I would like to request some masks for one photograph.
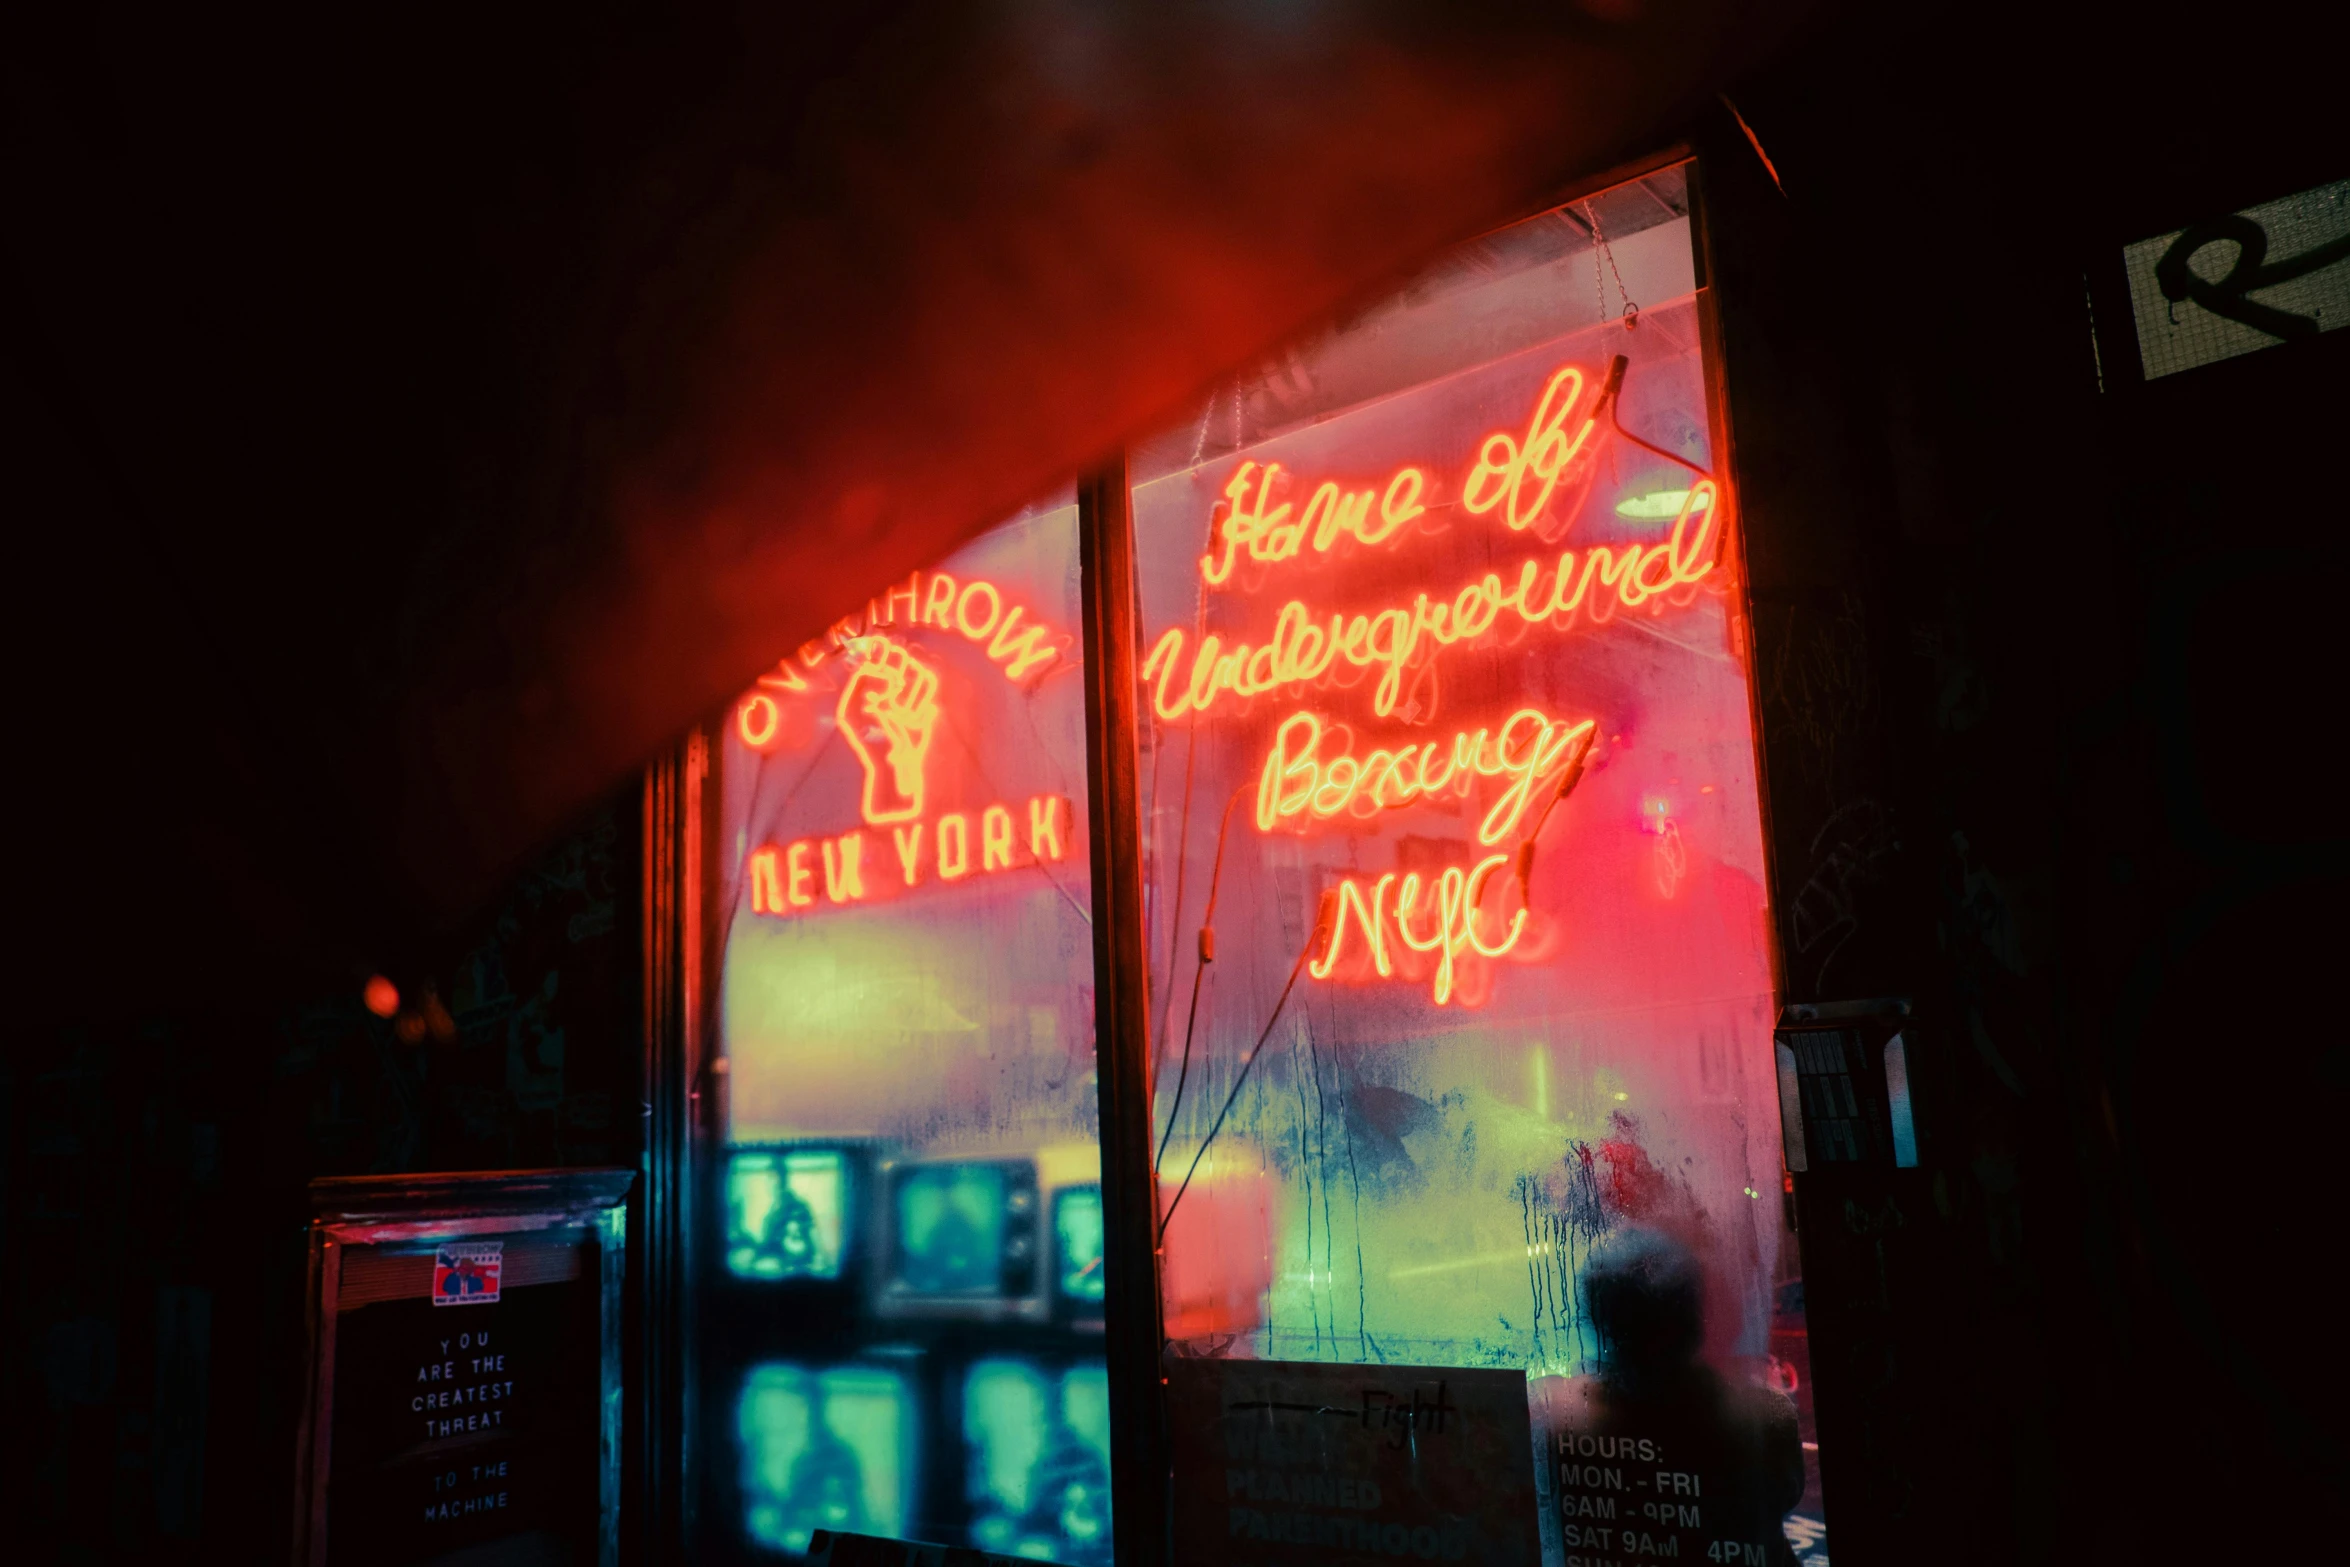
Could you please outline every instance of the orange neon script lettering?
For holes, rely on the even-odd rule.
[[[945,572],[935,572],[921,614],[921,622],[941,629],[953,629],[952,614],[957,595],[957,580]]]
[[[1466,796],[1475,777],[1508,778],[1509,784],[1479,824],[1478,842],[1490,846],[1509,836],[1520,822],[1540,782],[1573,766],[1596,736],[1595,720],[1570,723],[1529,707],[1512,714],[1500,727],[1458,731],[1447,748],[1435,742],[1374,749],[1359,760],[1351,755],[1322,756],[1327,727],[1316,714],[1300,711],[1282,722],[1260,773],[1256,817],[1258,828],[1269,831],[1286,821],[1321,820],[1398,808],[1449,788]]]
[[[853,831],[838,839],[825,841],[822,850],[826,898],[837,904],[865,897],[861,869],[862,835]]]
[[[1004,665],[1007,678],[1017,682],[1026,678],[1030,673],[1059,656],[1062,646],[1041,623],[1030,624],[1024,631],[1015,631],[1026,611],[1020,605],[1007,610],[986,651],[990,659]]]
[[[743,701],[738,712],[738,730],[744,742],[755,749],[766,746],[773,740],[780,726],[780,708],[773,698],[763,692],[755,692]]]
[[[972,641],[984,641],[994,629],[1003,612],[1002,594],[990,583],[975,580],[967,586],[956,601],[955,628]],[[973,623],[971,608],[977,597],[984,590],[989,604],[987,613],[977,624]]]
[[[898,606],[902,601],[907,621],[917,620],[919,613],[921,572],[911,573],[904,585],[885,589],[880,598],[869,602],[867,614],[866,628],[869,632],[874,626],[894,626],[898,619]]]
[[[778,866],[779,856],[775,847],[767,846],[756,851],[749,857],[748,866],[753,913],[783,914],[787,912],[781,885]]]
[[[994,804],[985,808],[981,816],[981,870],[992,871],[1010,868],[1013,862],[1013,820],[1007,808],[1001,804]]]
[[[1505,522],[1514,531],[1522,531],[1541,514],[1570,465],[1586,446],[1595,427],[1595,418],[1588,411],[1571,438],[1564,433],[1567,421],[1587,381],[1581,368],[1569,365],[1554,373],[1538,400],[1522,443],[1504,430],[1487,436],[1462,492],[1461,506],[1472,515],[1482,515],[1503,504]],[[1538,483],[1529,497],[1525,483],[1530,474]]]
[[[930,834],[931,866],[940,881],[952,882],[974,875],[993,875],[1065,859],[1072,809],[1068,798],[1043,794],[1025,799],[1028,822],[1025,857],[1020,836],[1019,807],[1006,800],[941,817]],[[746,857],[752,913],[788,916],[818,904],[817,875],[821,869],[821,902],[837,906],[866,901],[875,894],[866,879],[867,834],[855,829],[836,837],[803,839],[784,846],[764,844]],[[918,820],[890,827],[890,839],[905,888],[920,886],[924,880],[926,822]]]
[[[1497,959],[1514,950],[1523,934],[1528,915],[1522,907],[1511,916],[1502,937],[1489,943],[1477,929],[1478,904],[1493,874],[1510,861],[1507,854],[1488,855],[1473,868],[1449,867],[1430,882],[1416,872],[1403,875],[1392,909],[1388,903],[1389,887],[1398,880],[1392,871],[1377,878],[1367,901],[1354,877],[1341,880],[1336,887],[1336,912],[1325,952],[1307,966],[1314,979],[1329,979],[1337,969],[1350,923],[1362,931],[1377,976],[1388,977],[1394,970],[1384,941],[1388,927],[1408,950],[1439,955],[1430,986],[1436,1005],[1448,1005],[1457,988],[1457,962],[1465,954]],[[1425,934],[1415,931],[1414,924],[1432,912],[1435,918]],[[1432,908],[1421,908],[1424,888]]]
[[[805,693],[813,689],[794,664],[815,670],[840,653],[857,662],[890,659],[898,644],[881,631],[902,625],[953,631],[978,645],[1009,681],[1019,684],[1052,672],[1074,639],[1029,616],[1025,606],[1011,603],[995,584],[980,579],[960,583],[948,573],[916,574],[869,602],[862,617],[846,616],[782,661],[737,703],[736,722],[743,741],[757,750],[770,747],[784,730],[780,693]],[[886,815],[870,824],[883,825],[900,816]],[[900,805],[884,804],[884,810],[903,809]]]
[[[737,714],[738,731],[745,743],[756,749],[764,748],[775,740],[781,726],[781,706],[773,692],[799,693],[809,690],[808,682],[794,669],[788,656],[768,673],[759,677],[754,690],[739,703]]]
[[[1291,503],[1271,504],[1271,489],[1282,465],[1244,461],[1225,488],[1227,511],[1215,534],[1221,550],[1200,557],[1201,576],[1212,587],[1228,581],[1238,554],[1244,548],[1253,560],[1270,563],[1294,559],[1309,543],[1317,553],[1327,553],[1341,536],[1351,536],[1366,546],[1379,544],[1426,510],[1420,503],[1426,477],[1417,467],[1400,468],[1377,497],[1378,521],[1370,521],[1375,492],[1371,487],[1346,492],[1336,481],[1325,481],[1314,490],[1296,521],[1290,523]]]
[[[1226,643],[1214,633],[1204,637],[1186,662],[1186,628],[1170,627],[1154,644],[1141,667],[1157,716],[1166,722],[1208,710],[1228,693],[1241,699],[1320,680],[1342,659],[1352,666],[1380,671],[1371,702],[1376,715],[1392,715],[1409,670],[1449,646],[1487,634],[1506,610],[1528,625],[1564,630],[1587,605],[1602,618],[1591,591],[1595,577],[1613,604],[1630,609],[1708,577],[1717,563],[1721,507],[1713,480],[1701,480],[1688,492],[1667,538],[1649,546],[1635,543],[1560,551],[1546,581],[1543,561],[1529,557],[1511,577],[1489,572],[1442,598],[1419,592],[1412,601],[1365,614],[1320,616],[1296,599],[1283,605],[1264,644]]]
[[[940,819],[935,828],[936,864],[941,879],[953,881],[969,872],[968,825],[966,820],[961,814],[949,814]]]
[[[1349,916],[1363,933],[1378,976],[1387,977],[1393,971],[1385,943],[1386,899],[1389,886],[1396,880],[1395,872],[1377,878],[1370,903],[1365,904],[1358,881],[1349,877],[1338,882],[1336,910],[1331,926],[1329,946],[1322,957],[1309,963],[1309,971],[1315,979],[1327,979],[1334,970],[1343,949]]]
[[[1528,916],[1522,907],[1512,915],[1505,937],[1489,947],[1476,933],[1476,908],[1486,883],[1494,871],[1509,861],[1507,855],[1493,855],[1465,874],[1460,867],[1448,867],[1430,886],[1439,919],[1431,936],[1415,937],[1409,922],[1416,912],[1421,881],[1417,872],[1407,875],[1400,890],[1395,920],[1398,937],[1413,950],[1440,953],[1431,994],[1437,1005],[1446,1005],[1454,991],[1457,957],[1470,949],[1485,957],[1500,957],[1516,947]]]
[[[961,581],[946,572],[933,572],[926,587],[918,571],[903,585],[891,588],[880,598],[869,602],[862,621],[854,616],[844,617],[827,631],[828,651],[820,640],[801,652],[812,668],[831,652],[853,651],[853,645],[875,635],[878,628],[908,625],[954,632],[983,647],[989,660],[1003,666],[1006,677],[1018,683],[1058,658],[1071,641],[1040,622],[1028,621],[1025,631],[1017,629],[1027,617],[1026,607],[1010,603],[998,585],[983,579]]]
[[[785,852],[785,898],[789,906],[795,908],[809,907],[815,901],[812,889],[814,873],[808,862],[809,844],[803,840],[792,843]]]
[[[1028,801],[1030,853],[1039,861],[1063,859],[1065,853],[1061,823],[1061,800],[1052,796],[1039,796]]]

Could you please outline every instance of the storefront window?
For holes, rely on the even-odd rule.
[[[1489,235],[1322,343],[1281,357],[1136,454],[1133,497],[1142,623],[1142,765],[1167,1329],[1177,1355],[1526,1369],[1557,1456],[1590,1438],[1713,1453],[1728,1493],[1643,1527],[1686,1557],[1730,1541],[1784,1560],[1780,1521],[1806,1490],[1788,1357],[1774,1355],[1775,1307],[1800,1272],[1783,1232],[1762,838],[1730,488],[1714,418],[1684,170],[1669,169]],[[1546,1547],[1612,1547],[1572,1520],[1634,1517],[1623,1468],[1551,1463]]]
[[[707,1522],[717,1553],[752,1559],[805,1551],[816,1529],[907,1537],[1077,1564],[1109,1559],[1107,1393],[1101,1346],[1103,1224],[1096,1139],[1084,732],[1074,504],[1024,514],[931,569],[878,589],[870,605],[785,659],[734,706],[717,748],[718,1039],[725,1089],[709,1179],[699,1355]]]
[[[1164,1328],[1171,1356],[1521,1370],[1529,1378],[1546,1557],[1648,1555],[1779,1563],[1825,1552],[1795,1249],[1783,1226],[1772,967],[1733,489],[1725,470],[1685,167],[1669,167],[1466,245],[1383,305],[1212,395],[1196,416],[1132,451],[1142,823],[1112,843],[1141,861],[1148,945]],[[720,739],[714,805],[718,1065],[698,1343],[706,1518],[740,1557],[804,1551],[818,1528],[889,1535],[1073,1564],[1109,1560],[1110,1395],[1103,1354],[1105,1214],[1098,1149],[1077,506],[1040,507],[899,584],[780,663],[734,706]]]

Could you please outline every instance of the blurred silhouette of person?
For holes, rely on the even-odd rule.
[[[778,1213],[769,1220],[767,1248],[781,1264],[785,1276],[795,1277],[822,1271],[827,1261],[821,1248],[816,1217],[812,1207],[787,1185],[782,1189]]]
[[[864,1472],[857,1454],[832,1429],[824,1418],[811,1420],[809,1444],[792,1464],[781,1511],[794,1531],[824,1529],[839,1533],[862,1533],[871,1531],[864,1504]]]
[[[1099,1454],[1063,1419],[1047,1414],[1047,1427],[1037,1434],[1036,1459],[1028,1471],[1025,1507],[1015,1506],[1000,1490],[990,1489],[973,1528],[973,1538],[989,1551],[1011,1556],[1067,1563],[1071,1567],[1105,1567],[1111,1560],[1109,1473]]]
[[[1633,1227],[1595,1246],[1582,1275],[1583,1304],[1600,1343],[1597,1374],[1536,1380],[1535,1399],[1553,1461],[1559,1519],[1570,1554],[1624,1555],[1640,1533],[1657,1542],[1677,1534],[1684,1560],[1718,1539],[1755,1547],[1769,1567],[1794,1567],[1782,1520],[1802,1497],[1805,1479],[1795,1405],[1770,1387],[1725,1379],[1698,1357],[1704,1330],[1703,1274],[1688,1247],[1656,1230]]]
[[[953,1293],[987,1289],[995,1284],[1000,1263],[997,1253],[1000,1227],[991,1213],[971,1211],[999,1198],[991,1191],[958,1177],[948,1184],[919,1192],[922,1206],[930,1208],[928,1225],[921,1225],[909,1211],[901,1275],[907,1286],[922,1293]]]
[[[786,1183],[778,1182],[772,1202],[750,1246],[739,1250],[735,1267],[767,1277],[801,1277],[827,1272],[830,1260],[822,1248],[816,1215],[808,1203]],[[752,1233],[747,1218],[749,1196],[737,1194],[735,1224],[739,1233]]]
[[[1110,1561],[1109,1472],[1097,1453],[1065,1421],[1055,1420],[1032,1484],[1030,1517],[1025,1521],[1030,1534],[1051,1544],[1055,1556],[1079,1567]]]

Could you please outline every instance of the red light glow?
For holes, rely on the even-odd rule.
[[[1456,991],[1457,960],[1467,953],[1494,959],[1511,953],[1523,936],[1528,916],[1524,907],[1511,914],[1501,938],[1488,944],[1477,930],[1478,907],[1493,873],[1509,862],[1510,856],[1497,853],[1478,862],[1473,868],[1449,867],[1428,883],[1415,871],[1400,878],[1393,871],[1377,877],[1366,900],[1359,879],[1346,877],[1336,884],[1336,908],[1329,924],[1328,945],[1306,970],[1316,979],[1329,980],[1338,970],[1350,924],[1361,932],[1375,977],[1389,978],[1396,970],[1386,942],[1390,927],[1403,948],[1438,955],[1431,983],[1432,998],[1439,1007],[1451,1001]],[[1435,917],[1425,934],[1414,930],[1414,923],[1432,911]],[[1390,887],[1397,888],[1392,908],[1388,903]],[[1433,909],[1423,907],[1423,889]]]
[[[1030,617],[1026,606],[1010,603],[996,584],[982,579],[960,580],[945,572],[918,572],[870,602],[861,616],[848,616],[780,662],[737,704],[737,735],[753,750],[774,746],[784,729],[781,704],[786,696],[814,689],[800,670],[816,670],[840,654],[859,664],[845,683],[854,686],[865,667],[890,658],[889,648],[910,659],[898,642],[879,634],[885,630],[929,629],[950,632],[977,644],[1005,677],[1016,684],[1040,680],[1059,666],[1073,639]],[[878,825],[907,817],[887,815],[868,819]],[[885,812],[904,802],[883,802]]]
[[[877,637],[842,687],[836,711],[839,732],[862,764],[861,812],[866,823],[877,826],[917,819],[925,810],[927,757],[940,716],[937,672],[894,642]]]
[[[1523,531],[1542,513],[1570,466],[1584,450],[1595,427],[1596,394],[1571,439],[1563,431],[1588,379],[1580,367],[1569,365],[1554,374],[1539,397],[1522,442],[1505,431],[1491,434],[1481,443],[1477,461],[1462,492],[1461,506],[1472,515],[1483,515],[1500,506],[1509,529]],[[1536,482],[1529,497],[1526,484],[1529,476]]]
[[[1008,802],[993,803],[975,812],[950,812],[932,821],[918,820],[889,826],[889,834],[902,887],[912,889],[930,880],[957,882],[974,875],[987,876],[1065,860],[1073,815],[1069,800],[1048,794],[1024,801],[1026,835],[1020,834],[1021,809]],[[816,908],[872,901],[876,894],[865,873],[875,862],[862,829],[832,837],[801,839],[786,845],[764,844],[747,856],[746,871],[752,913],[792,917]]]
[[[1590,595],[1595,576],[1605,596],[1627,610],[1703,581],[1717,564],[1721,511],[1714,480],[1700,480],[1688,491],[1667,538],[1651,545],[1593,546],[1581,553],[1561,550],[1546,586],[1542,561],[1528,558],[1506,588],[1499,573],[1488,573],[1444,599],[1420,592],[1410,605],[1394,605],[1369,614],[1319,616],[1297,599],[1284,604],[1265,644],[1236,643],[1228,652],[1215,634],[1202,637],[1181,689],[1174,684],[1183,662],[1186,628],[1173,626],[1159,637],[1142,665],[1157,717],[1168,722],[1208,710],[1227,694],[1243,700],[1275,690],[1322,680],[1342,658],[1353,667],[1380,669],[1372,706],[1380,717],[1392,714],[1414,659],[1487,634],[1506,609],[1528,627],[1546,624],[1564,630],[1588,601],[1597,620],[1613,610]]]
[[[400,1001],[398,989],[387,977],[379,974],[370,977],[363,986],[362,1001],[367,1010],[379,1018],[391,1018],[397,1013]]]
[[[745,743],[756,749],[765,747],[773,741],[780,727],[781,714],[779,706],[774,699],[763,691],[755,691],[744,699],[738,711],[738,729]]]
[[[1417,467],[1402,467],[1391,477],[1378,500],[1379,519],[1375,526],[1369,522],[1374,490],[1343,491],[1335,481],[1325,481],[1314,490],[1295,523],[1287,522],[1292,504],[1270,505],[1272,485],[1282,465],[1244,461],[1224,491],[1229,508],[1216,533],[1222,550],[1200,558],[1201,576],[1211,587],[1229,580],[1238,552],[1245,548],[1253,560],[1269,563],[1291,560],[1309,544],[1318,553],[1327,553],[1340,536],[1351,536],[1366,546],[1382,543],[1407,523],[1425,514],[1420,501],[1427,478]],[[1253,500],[1248,493],[1252,476],[1257,480]]]
[[[1302,710],[1281,723],[1260,775],[1256,813],[1257,827],[1268,831],[1285,822],[1370,816],[1451,790],[1465,797],[1478,776],[1511,780],[1480,823],[1477,841],[1490,847],[1515,831],[1540,782],[1573,767],[1591,743],[1597,726],[1591,719],[1572,724],[1530,707],[1514,713],[1498,727],[1459,731],[1446,748],[1434,742],[1373,750],[1361,758],[1322,754],[1329,730],[1319,716]]]
[[[1306,707],[1279,720],[1257,774],[1255,824],[1261,832],[1369,820],[1416,803],[1471,799],[1483,778],[1502,782],[1475,830],[1478,850],[1505,849],[1461,868],[1340,879],[1325,895],[1324,927],[1307,970],[1317,980],[1426,974],[1439,1006],[1461,997],[1462,964],[1512,953],[1526,932],[1525,882],[1542,822],[1579,776],[1599,733],[1596,718],[1565,719],[1527,705],[1497,724],[1459,727],[1446,738],[1379,743],[1360,752],[1351,726]],[[1245,720],[1256,697],[1352,689],[1366,671],[1372,714],[1427,725],[1435,718],[1435,661],[1455,645],[1513,645],[1538,628],[1558,636],[1628,611],[1688,607],[1720,563],[1727,499],[1714,478],[1615,425],[1612,435],[1692,469],[1663,537],[1539,553],[1446,590],[1403,588],[1384,604],[1354,613],[1320,610],[1299,596],[1284,599],[1261,643],[1206,633],[1205,620],[1168,627],[1153,643],[1140,669],[1156,718],[1167,723],[1225,711]],[[1323,481],[1295,501],[1280,464],[1241,460],[1224,486],[1198,570],[1206,587],[1251,596],[1254,582],[1234,578],[1241,557],[1268,566],[1331,553],[1342,539],[1380,546],[1424,514],[1435,482],[1418,466],[1397,467],[1383,490]],[[1605,378],[1569,363],[1549,373],[1522,428],[1496,430],[1481,439],[1458,494],[1459,511],[1523,533],[1557,508],[1544,540],[1574,522],[1627,361],[1618,358]],[[1519,862],[1520,904],[1497,936],[1479,924],[1478,906],[1497,869]],[[1686,875],[1686,852],[1674,823],[1664,820],[1652,870],[1659,895],[1672,899]]]

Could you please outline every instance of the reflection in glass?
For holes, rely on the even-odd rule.
[[[968,1496],[975,1520],[971,1536],[982,1548],[1007,1555],[1056,1561],[1082,1567],[1110,1561],[1107,1376],[1097,1365],[1053,1373],[1031,1361],[989,1359],[973,1366],[964,1385],[963,1418],[969,1457]]]
[[[739,1278],[830,1280],[839,1276],[842,1260],[846,1177],[842,1155],[833,1151],[736,1153],[729,1159],[726,1180],[728,1269]]]
[[[1603,1516],[1623,1499],[1622,1478],[1633,1467],[1619,1455],[1668,1454],[1674,1480],[1644,1512],[1654,1554],[1692,1557],[1710,1549],[1714,1559],[1793,1567],[1784,1521],[1805,1495],[1806,1477],[1796,1406],[1786,1394],[1762,1382],[1723,1376],[1699,1356],[1705,1337],[1705,1283],[1699,1259],[1685,1243],[1662,1231],[1628,1224],[1594,1247],[1578,1282],[1598,1349],[1585,1375],[1538,1379],[1532,1386],[1546,1436],[1564,1460],[1557,1478],[1561,1520]],[[1618,1457],[1621,1468],[1579,1462],[1590,1454]]]
[[[992,1163],[951,1163],[899,1172],[897,1184],[897,1248],[895,1282],[902,1289],[930,1295],[1009,1293],[1007,1276],[1033,1252],[1026,1221],[1034,1212],[1033,1182],[1013,1184],[1011,1167]]]
[[[1602,1364],[1587,1264],[1633,1231],[1668,1237],[1688,1261],[1686,1386],[1785,1414],[1768,1386],[1774,1287],[1800,1274],[1781,1227],[1773,965],[1733,485],[1717,424],[1685,169],[1665,169],[1477,239],[1389,298],[1218,394],[1130,463],[1139,595],[1143,814],[1167,1331],[1190,1354],[1365,1363],[1518,1367],[1539,1378],[1592,1377]],[[1813,978],[1834,950],[1831,917],[1794,910]],[[1793,1495],[1774,1471],[1754,1515]]]
[[[755,1366],[745,1380],[737,1411],[746,1535],[765,1547],[805,1552],[814,1529],[895,1535],[903,1530],[912,1485],[917,1413],[905,1379],[891,1372],[867,1367],[837,1367],[815,1372],[782,1362]]]
[[[972,1547],[988,1539],[1067,1563],[1098,1561],[1107,1547],[1106,1442],[1084,709],[1076,505],[1063,494],[893,582],[784,657],[739,698],[714,737],[712,958],[725,1091],[713,1101],[712,1254],[749,1287],[702,1290],[703,1439],[713,1447],[704,1517],[725,1521],[712,1560],[802,1548],[816,1526]],[[982,1497],[966,1488],[971,1461],[1001,1482]]]
[[[1684,183],[1674,170],[1489,237],[1284,369],[1166,449],[1192,460],[1141,466],[1133,498],[1142,613],[1144,776],[1163,1188],[1171,1201],[1203,1147],[1211,1154],[1167,1226],[1168,1314],[1255,1270],[1271,1283],[1250,1311],[1192,1336],[1250,1332],[1258,1356],[1577,1369],[1590,1351],[1577,1280],[1587,1246],[1625,1222],[1672,1226],[1699,1248],[1714,1292],[1707,1353],[1760,1362],[1780,1259],[1772,1086],[1772,988],[1750,699],[1729,530],[1734,509],[1713,426]],[[1259,1260],[1204,1182],[1209,1168],[1260,1184],[1270,1258]],[[1619,286],[1639,307],[1635,330],[1620,317]]]
[[[1056,1197],[1054,1221],[1060,1294],[1068,1301],[1099,1303],[1104,1300],[1103,1248],[1104,1224],[1100,1189],[1096,1188],[1070,1188]]]

